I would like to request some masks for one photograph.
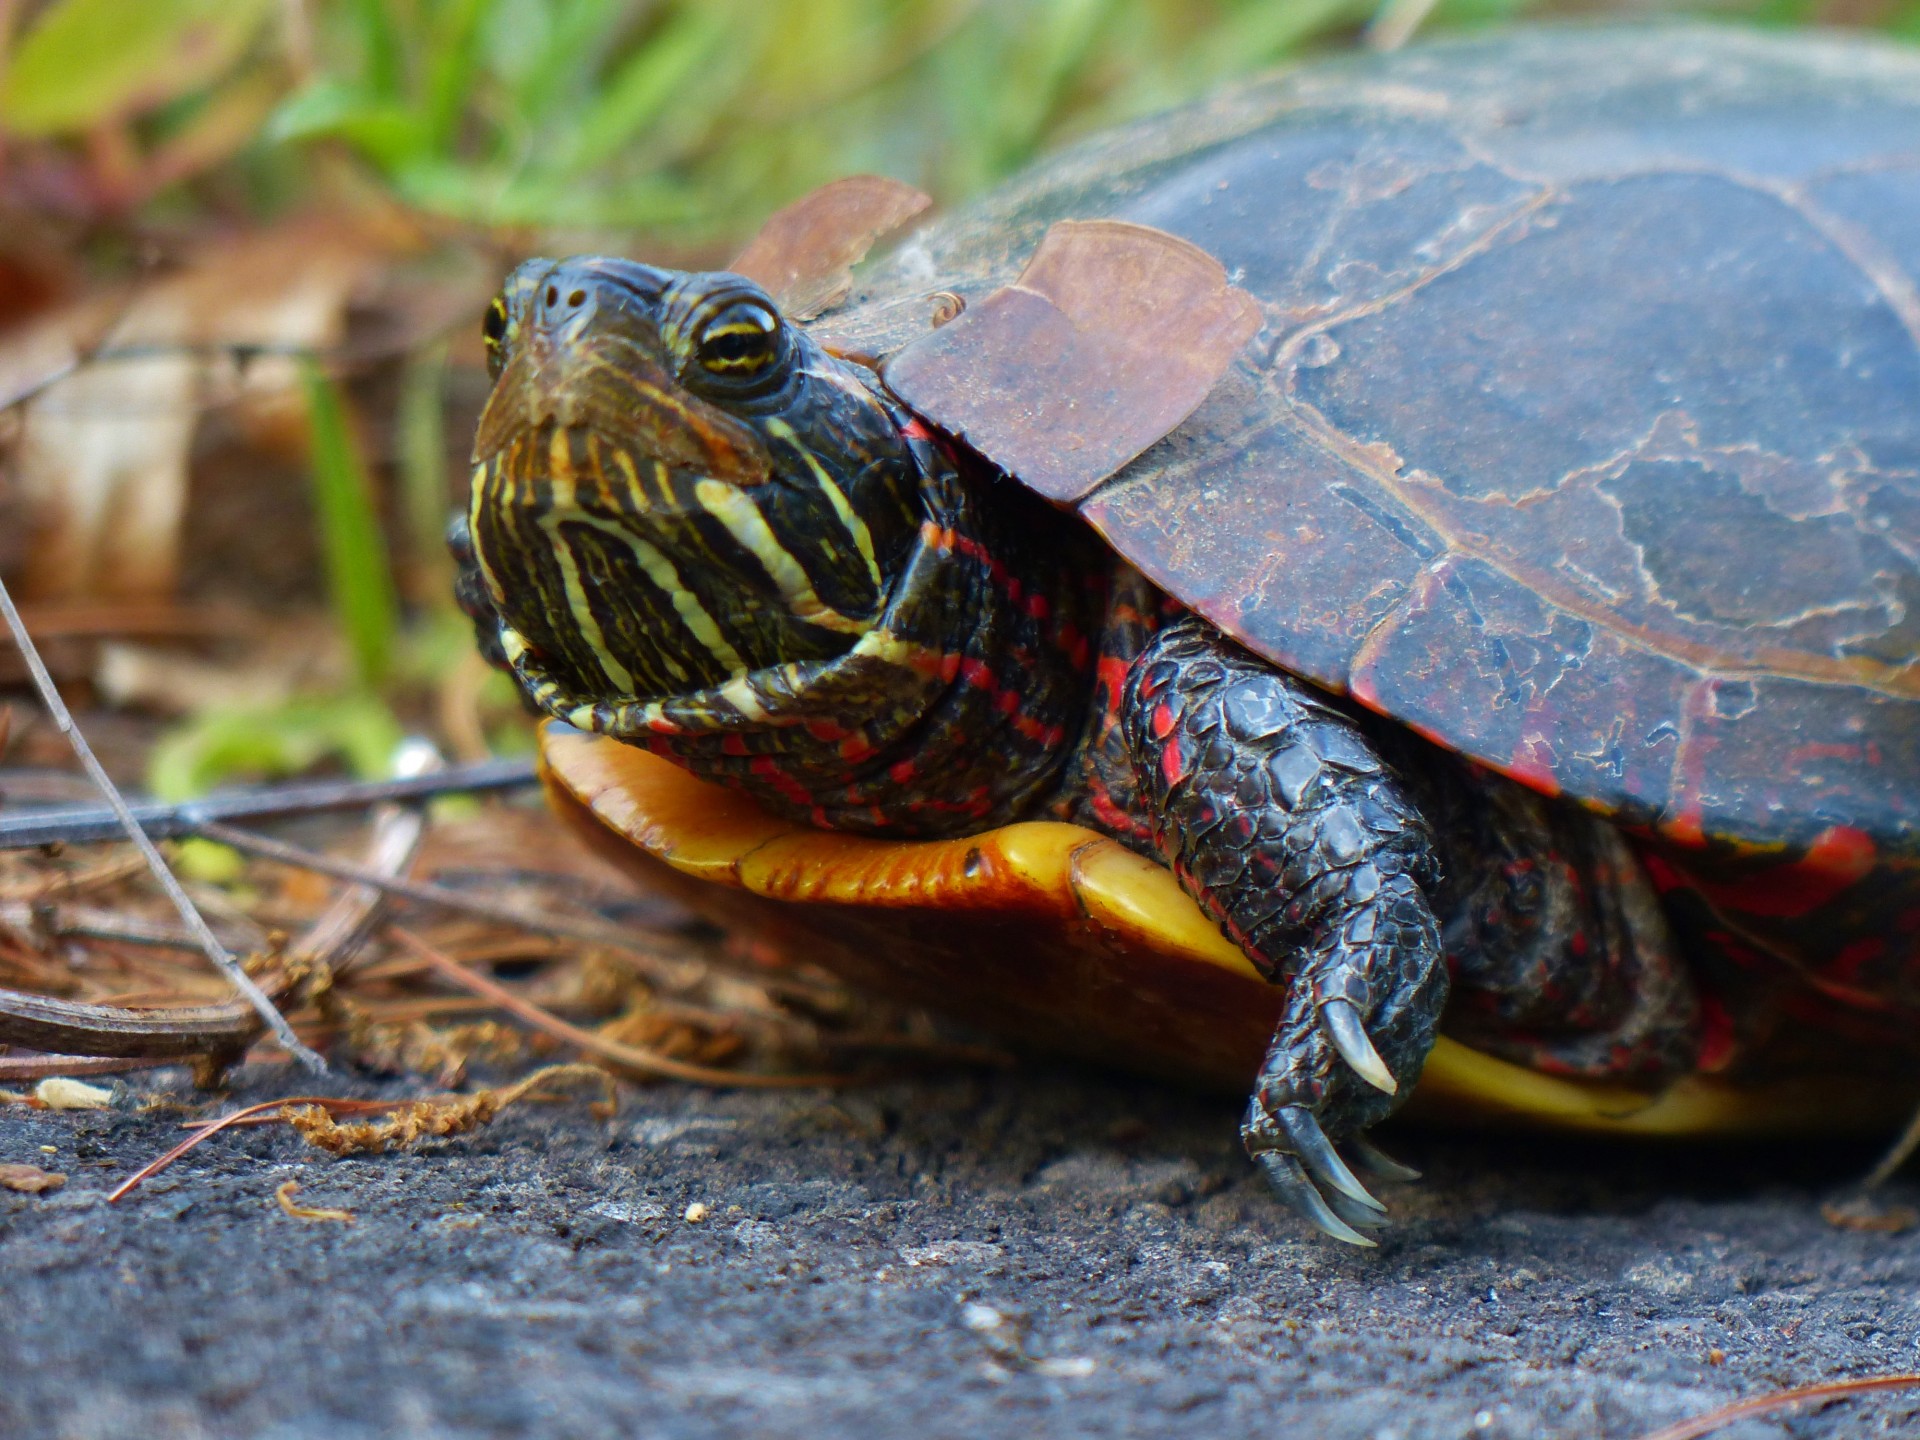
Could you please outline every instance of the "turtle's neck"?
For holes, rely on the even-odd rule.
[[[902,414],[899,425],[921,470],[921,526],[877,624],[838,658],[765,666],[720,685],[652,701],[549,707],[567,723],[645,746],[704,778],[747,791],[776,814],[823,828],[921,838],[970,833],[1036,814],[1061,782],[1060,770],[1087,726],[1111,566],[1108,553],[1085,529],[1014,482],[989,475],[964,475],[919,421]],[[529,693],[554,692],[523,672]]]

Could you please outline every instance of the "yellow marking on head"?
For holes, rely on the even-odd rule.
[[[587,452],[598,500],[605,510],[617,510],[617,502],[605,462],[605,448],[596,432],[589,430],[586,435]]]
[[[742,489],[721,481],[703,478],[695,485],[695,498],[731,535],[761,563],[792,614],[820,627],[857,636],[868,631],[870,622],[839,613],[818,598],[807,575],[793,555],[781,545],[758,508]]]
[[[657,547],[616,522],[591,516],[573,516],[574,523],[587,525],[613,538],[628,549],[649,579],[668,596],[680,621],[699,643],[725,667],[736,675],[745,674],[749,668],[734,649],[696,595],[686,588],[670,559]],[[634,689],[629,680],[627,693],[632,694]],[[671,666],[671,656],[663,656]]]
[[[538,519],[560,571],[570,613],[581,637],[585,640],[605,674],[622,693],[633,694],[637,686],[630,670],[613,654],[591,605],[575,554],[561,530],[562,524],[586,519],[577,504],[578,475],[572,463],[566,433],[563,427],[555,427],[549,443],[549,470],[552,504]]]
[[[767,424],[768,433],[786,442],[801,456],[864,560],[877,595],[884,591],[884,583],[868,527],[852,508],[844,492],[787,422],[780,419],[771,419]]]
[[[555,426],[549,435],[547,477],[550,489],[552,512],[577,510],[577,475],[573,464],[565,427]]]
[[[635,507],[643,510],[653,508],[639,469],[624,447],[614,446],[611,450],[613,462],[626,486]],[[662,462],[653,461],[651,470],[662,505],[670,508],[672,503],[667,467]]]

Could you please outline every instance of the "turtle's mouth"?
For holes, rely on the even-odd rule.
[[[627,486],[633,503],[647,507],[649,480],[656,497],[670,492],[669,472],[685,472],[735,485],[760,485],[771,468],[764,445],[750,427],[685,391],[645,347],[620,334],[586,334],[569,330],[535,337],[512,357],[497,381],[480,419],[473,456],[476,466],[502,465],[522,474],[547,470],[555,481],[579,477],[583,458],[598,484]]]

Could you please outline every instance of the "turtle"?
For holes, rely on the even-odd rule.
[[[602,839],[806,920],[829,962],[1009,1028],[1250,1090],[1241,1138],[1276,1194],[1329,1237],[1369,1245],[1388,1211],[1362,1178],[1402,1174],[1366,1137],[1412,1093],[1430,1055],[1456,1092],[1477,1063],[1550,1116],[1644,1109],[1672,1128],[1725,1126],[1734,1112],[1700,1097],[1807,1076],[1849,1077],[1798,1119],[1817,1126],[1912,1091],[1920,986],[1920,57],[1885,41],[1663,26],[1524,29],[1294,67],[1080,143],[943,219],[908,185],[854,176],[779,210],[727,271],[684,272],[608,255],[529,260],[513,271],[483,322],[494,385],[477,428],[469,505],[449,534],[481,649],[551,721],[543,744],[552,788]]]

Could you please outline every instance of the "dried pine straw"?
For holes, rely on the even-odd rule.
[[[1639,1440],[1697,1440],[1739,1420],[1774,1414],[1810,1402],[1840,1399],[1867,1392],[1920,1387],[1920,1374],[1907,1373],[1892,1375],[1846,1379],[1775,1392],[1726,1405],[1642,1436]]]
[[[611,1115],[616,1101],[613,1078],[595,1066],[567,1062],[545,1067],[508,1086],[471,1093],[407,1101],[346,1099],[339,1097],[305,1096],[261,1102],[212,1121],[187,1123],[195,1133],[131,1175],[106,1197],[111,1205],[216,1134],[249,1122],[288,1123],[307,1143],[336,1155],[375,1154],[428,1139],[454,1137],[482,1127],[548,1080],[590,1078],[603,1087],[606,1099],[590,1108],[603,1118]],[[373,1114],[386,1112],[382,1120],[341,1125],[335,1116]]]
[[[717,1087],[791,1088],[862,1083],[911,1063],[1006,1063],[1003,1053],[941,1041],[915,1013],[862,994],[741,938],[719,933],[671,901],[647,895],[580,845],[544,810],[494,802],[471,816],[423,826],[419,812],[387,811],[334,843],[364,861],[329,866],[333,879],[298,867],[308,852],[277,847],[275,858],[244,857],[218,887],[201,884],[220,925],[282,932],[259,970],[304,1044],[322,1047],[337,1062],[425,1081],[426,1099],[368,1101],[313,1095],[269,1100],[204,1123],[111,1192],[115,1202],[225,1128],[286,1123],[308,1144],[333,1154],[371,1154],[473,1131],[554,1078],[687,1082]],[[181,1022],[165,1012],[233,1004],[135,858],[76,849],[0,852],[0,988],[68,1003],[85,1027],[158,1030]],[[132,1043],[123,1054],[62,1055],[0,1049],[0,1086],[174,1063]],[[403,885],[406,929],[380,919],[377,900],[400,874],[420,877]],[[569,914],[579,917],[535,935],[502,923],[502,915]],[[470,1065],[526,1078],[462,1094]],[[286,1053],[262,1037],[243,1058],[252,1065],[285,1064]],[[40,1097],[0,1092],[0,1102],[42,1104]],[[239,1006],[245,1027],[233,1033],[242,1043],[258,1022]],[[573,1051],[576,1063],[532,1069]]]
[[[305,1206],[296,1202],[293,1197],[301,1187],[298,1181],[289,1180],[277,1187],[274,1193],[276,1202],[283,1213],[291,1218],[309,1222],[332,1222],[352,1224],[355,1218],[352,1212],[343,1209]]]
[[[337,1156],[382,1153],[391,1148],[405,1148],[425,1139],[454,1137],[482,1127],[541,1084],[560,1078],[590,1078],[602,1087],[605,1099],[591,1108],[598,1118],[610,1118],[617,1104],[614,1079],[600,1068],[575,1062],[547,1066],[506,1087],[483,1089],[470,1094],[405,1102],[381,1120],[341,1124],[325,1106],[313,1103],[284,1105],[278,1115],[309,1144]]]

